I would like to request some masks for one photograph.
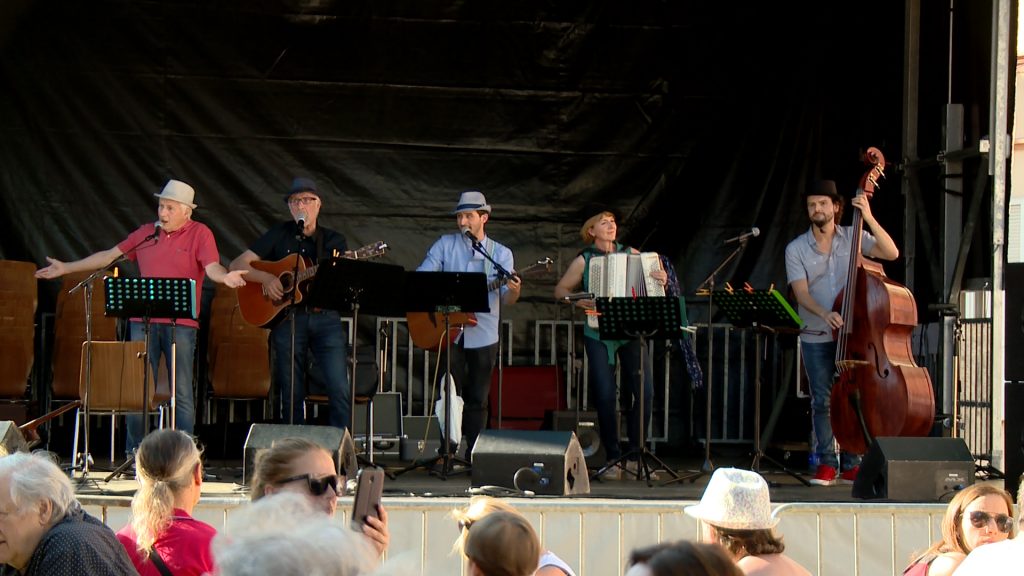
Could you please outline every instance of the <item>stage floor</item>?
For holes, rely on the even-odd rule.
[[[624,472],[621,480],[591,480],[591,494],[574,496],[580,498],[643,500],[699,500],[709,479],[707,474],[687,480],[668,483],[672,476],[664,471],[657,471],[658,478],[649,485]],[[385,496],[458,497],[470,497],[471,479],[468,473],[454,474],[441,478],[425,469],[416,469],[385,481]],[[773,504],[808,502],[861,502],[852,497],[850,484],[827,487],[804,485],[769,462],[763,462],[760,471],[769,483]],[[247,497],[247,490],[243,485],[242,461],[208,459],[206,463],[207,478],[202,491],[204,497]],[[108,462],[102,462],[92,468],[88,482],[78,482],[79,494],[130,497],[138,486],[133,478],[124,476],[105,482],[110,467]],[[712,457],[714,467],[734,467],[750,469],[751,459],[743,450],[734,450]],[[681,476],[691,476],[702,467],[703,459],[669,457],[664,461]],[[376,455],[375,462],[389,471],[396,471],[407,465],[392,454]],[[798,472],[803,478],[810,478],[804,469]],[[511,493],[497,492],[493,495],[515,495]]]

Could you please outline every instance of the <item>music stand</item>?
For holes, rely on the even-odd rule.
[[[358,362],[357,350],[359,314],[361,310],[373,315],[384,316],[402,316],[405,312],[401,304],[404,295],[405,271],[401,266],[346,258],[336,258],[321,262],[309,288],[306,300],[310,306],[341,311],[351,310],[353,315],[353,336],[351,344],[351,356],[349,428],[354,436],[354,408]],[[373,459],[373,419],[371,403],[368,413],[368,431],[367,435],[368,463],[375,467]]]
[[[170,371],[171,429],[175,428],[176,392],[176,319],[197,319],[197,298],[195,281],[189,278],[109,277],[104,277],[105,315],[127,319],[143,318],[146,365],[143,381],[143,438],[149,432],[149,381],[152,368],[149,357],[150,323],[152,318],[171,318],[171,367]],[[108,482],[122,472],[134,460],[132,454],[120,465],[104,480]],[[153,382],[156,387],[156,374],[152,374]]]
[[[662,338],[677,338],[682,336],[682,317],[678,297],[645,297],[605,298],[596,298],[596,304],[599,317],[599,333],[602,340],[640,339],[639,398],[638,447],[609,463],[594,474],[598,477],[607,470],[636,455],[638,461],[637,480],[645,480],[651,487],[651,468],[648,464],[648,460],[654,461],[676,480],[680,476],[647,448],[645,418],[645,364],[647,352],[647,338],[656,335]]]
[[[721,290],[715,294],[720,309],[733,326],[753,328],[755,338],[755,403],[754,444],[755,450],[750,469],[761,474],[760,463],[762,459],[769,461],[781,470],[806,486],[810,486],[810,482],[764,453],[761,438],[760,414],[761,406],[763,336],[767,333],[776,333],[781,330],[798,332],[803,323],[799,316],[780,293],[776,289],[762,290]]]
[[[406,274],[405,304],[408,312],[433,312],[442,314],[445,322],[445,335],[449,334],[452,327],[451,316],[456,313],[485,312],[489,310],[487,279],[485,273],[455,272],[412,272]],[[451,453],[451,389],[445,391],[445,400],[441,448],[441,452],[438,456],[415,461],[409,466],[391,475],[392,478],[416,468],[426,468],[441,478],[446,480],[456,461],[466,465],[471,463]],[[451,374],[451,347],[456,345],[453,341],[445,350],[446,360],[446,374],[443,385],[448,387],[449,377],[454,380]],[[440,472],[434,471],[440,463]],[[455,439],[456,445],[460,439]]]

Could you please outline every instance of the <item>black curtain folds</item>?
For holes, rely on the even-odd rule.
[[[560,273],[579,249],[578,228],[594,206],[612,206],[624,216],[620,227],[628,244],[669,255],[690,292],[728,252],[721,242],[756,225],[762,232],[720,280],[763,287],[784,285],[783,247],[808,225],[800,193],[814,177],[834,178],[851,195],[862,171],[858,153],[872,145],[898,161],[902,126],[903,7],[899,4],[813,3],[797,7],[683,1],[462,3],[430,0],[379,2],[100,0],[9,0],[0,14],[0,257],[42,262],[47,255],[71,261],[115,244],[137,225],[155,218],[155,194],[169,177],[184,180],[197,188],[197,218],[214,229],[224,263],[238,255],[270,224],[287,216],[282,194],[296,174],[315,178],[323,196],[322,224],[343,231],[353,246],[384,239],[392,248],[387,260],[413,269],[436,237],[456,227],[449,213],[461,190],[481,189],[495,208],[488,233],[514,250],[519,263],[552,255]],[[550,300],[555,275],[528,284],[523,303],[507,310],[511,318],[568,316]],[[894,176],[875,199],[875,214],[899,241],[904,214],[899,178]],[[889,266],[890,276],[902,276],[900,263]]]

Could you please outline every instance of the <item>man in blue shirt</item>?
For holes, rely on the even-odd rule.
[[[813,445],[810,449],[818,456],[818,468],[810,483],[828,486],[837,482],[852,483],[859,468],[860,456],[843,452],[841,463],[836,458],[830,414],[830,398],[835,368],[836,345],[832,332],[844,324],[841,315],[832,309],[835,299],[846,284],[852,243],[852,226],[838,226],[842,213],[843,199],[838,193],[834,181],[824,180],[811,187],[804,196],[811,225],[807,231],[788,244],[785,254],[788,281],[798,302],[800,315],[806,324],[801,333],[801,352],[808,379],[811,397]],[[862,231],[861,254],[875,259],[894,260],[900,254],[893,240],[872,215],[867,198],[859,193],[851,202],[852,206],[860,210],[863,221],[870,231]]]
[[[497,352],[500,303],[513,304],[518,300],[522,282],[514,276],[488,294],[489,312],[476,313],[476,325],[467,325],[455,343],[450,346],[452,374],[457,390],[464,400],[462,431],[466,438],[465,457],[469,459],[477,437],[486,424],[488,396],[492,372]],[[488,285],[498,279],[499,274],[495,266],[474,248],[470,235],[478,241],[489,256],[507,271],[515,269],[511,250],[487,237],[485,230],[491,211],[483,193],[476,191],[468,191],[461,194],[458,204],[453,211],[460,232],[443,235],[432,246],[416,271],[481,272],[486,273]]]

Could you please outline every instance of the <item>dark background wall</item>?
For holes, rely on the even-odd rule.
[[[199,207],[194,217],[212,226],[225,263],[241,252],[265,227],[287,214],[281,195],[295,174],[316,178],[324,196],[322,223],[344,232],[353,246],[385,239],[393,248],[387,260],[412,268],[439,234],[455,229],[449,212],[461,190],[481,189],[495,207],[489,233],[515,250],[518,263],[552,255],[562,271],[579,247],[576,233],[588,206],[611,205],[623,213],[622,234],[630,244],[670,255],[690,292],[726,254],[721,241],[755,225],[763,232],[720,279],[762,287],[786,284],[782,254],[786,243],[807,227],[800,192],[813,177],[833,178],[850,195],[863,169],[858,154],[876,145],[897,165],[901,158],[904,8],[900,3],[812,2],[789,4],[673,1],[455,2],[438,0],[341,2],[304,0],[146,1],[5,0],[0,13],[0,257],[43,262],[46,255],[71,260],[113,245],[140,223],[156,218],[154,193],[172,176],[195,185]],[[956,11],[953,100],[966,103],[969,138],[981,137],[987,125],[990,2],[971,2]],[[942,108],[947,98],[948,4],[924,2],[922,18],[921,153],[934,155],[940,149]],[[881,222],[901,243],[904,201],[896,165],[872,205]],[[554,276],[530,284],[512,318],[566,316],[566,310],[549,303]],[[925,174],[927,209],[934,210],[942,183],[936,174]],[[967,275],[986,275],[987,242],[981,241]],[[937,298],[925,274],[917,288],[920,306]],[[886,265],[890,276],[903,277],[903,261]],[[46,283],[42,306],[46,306],[56,285]]]

